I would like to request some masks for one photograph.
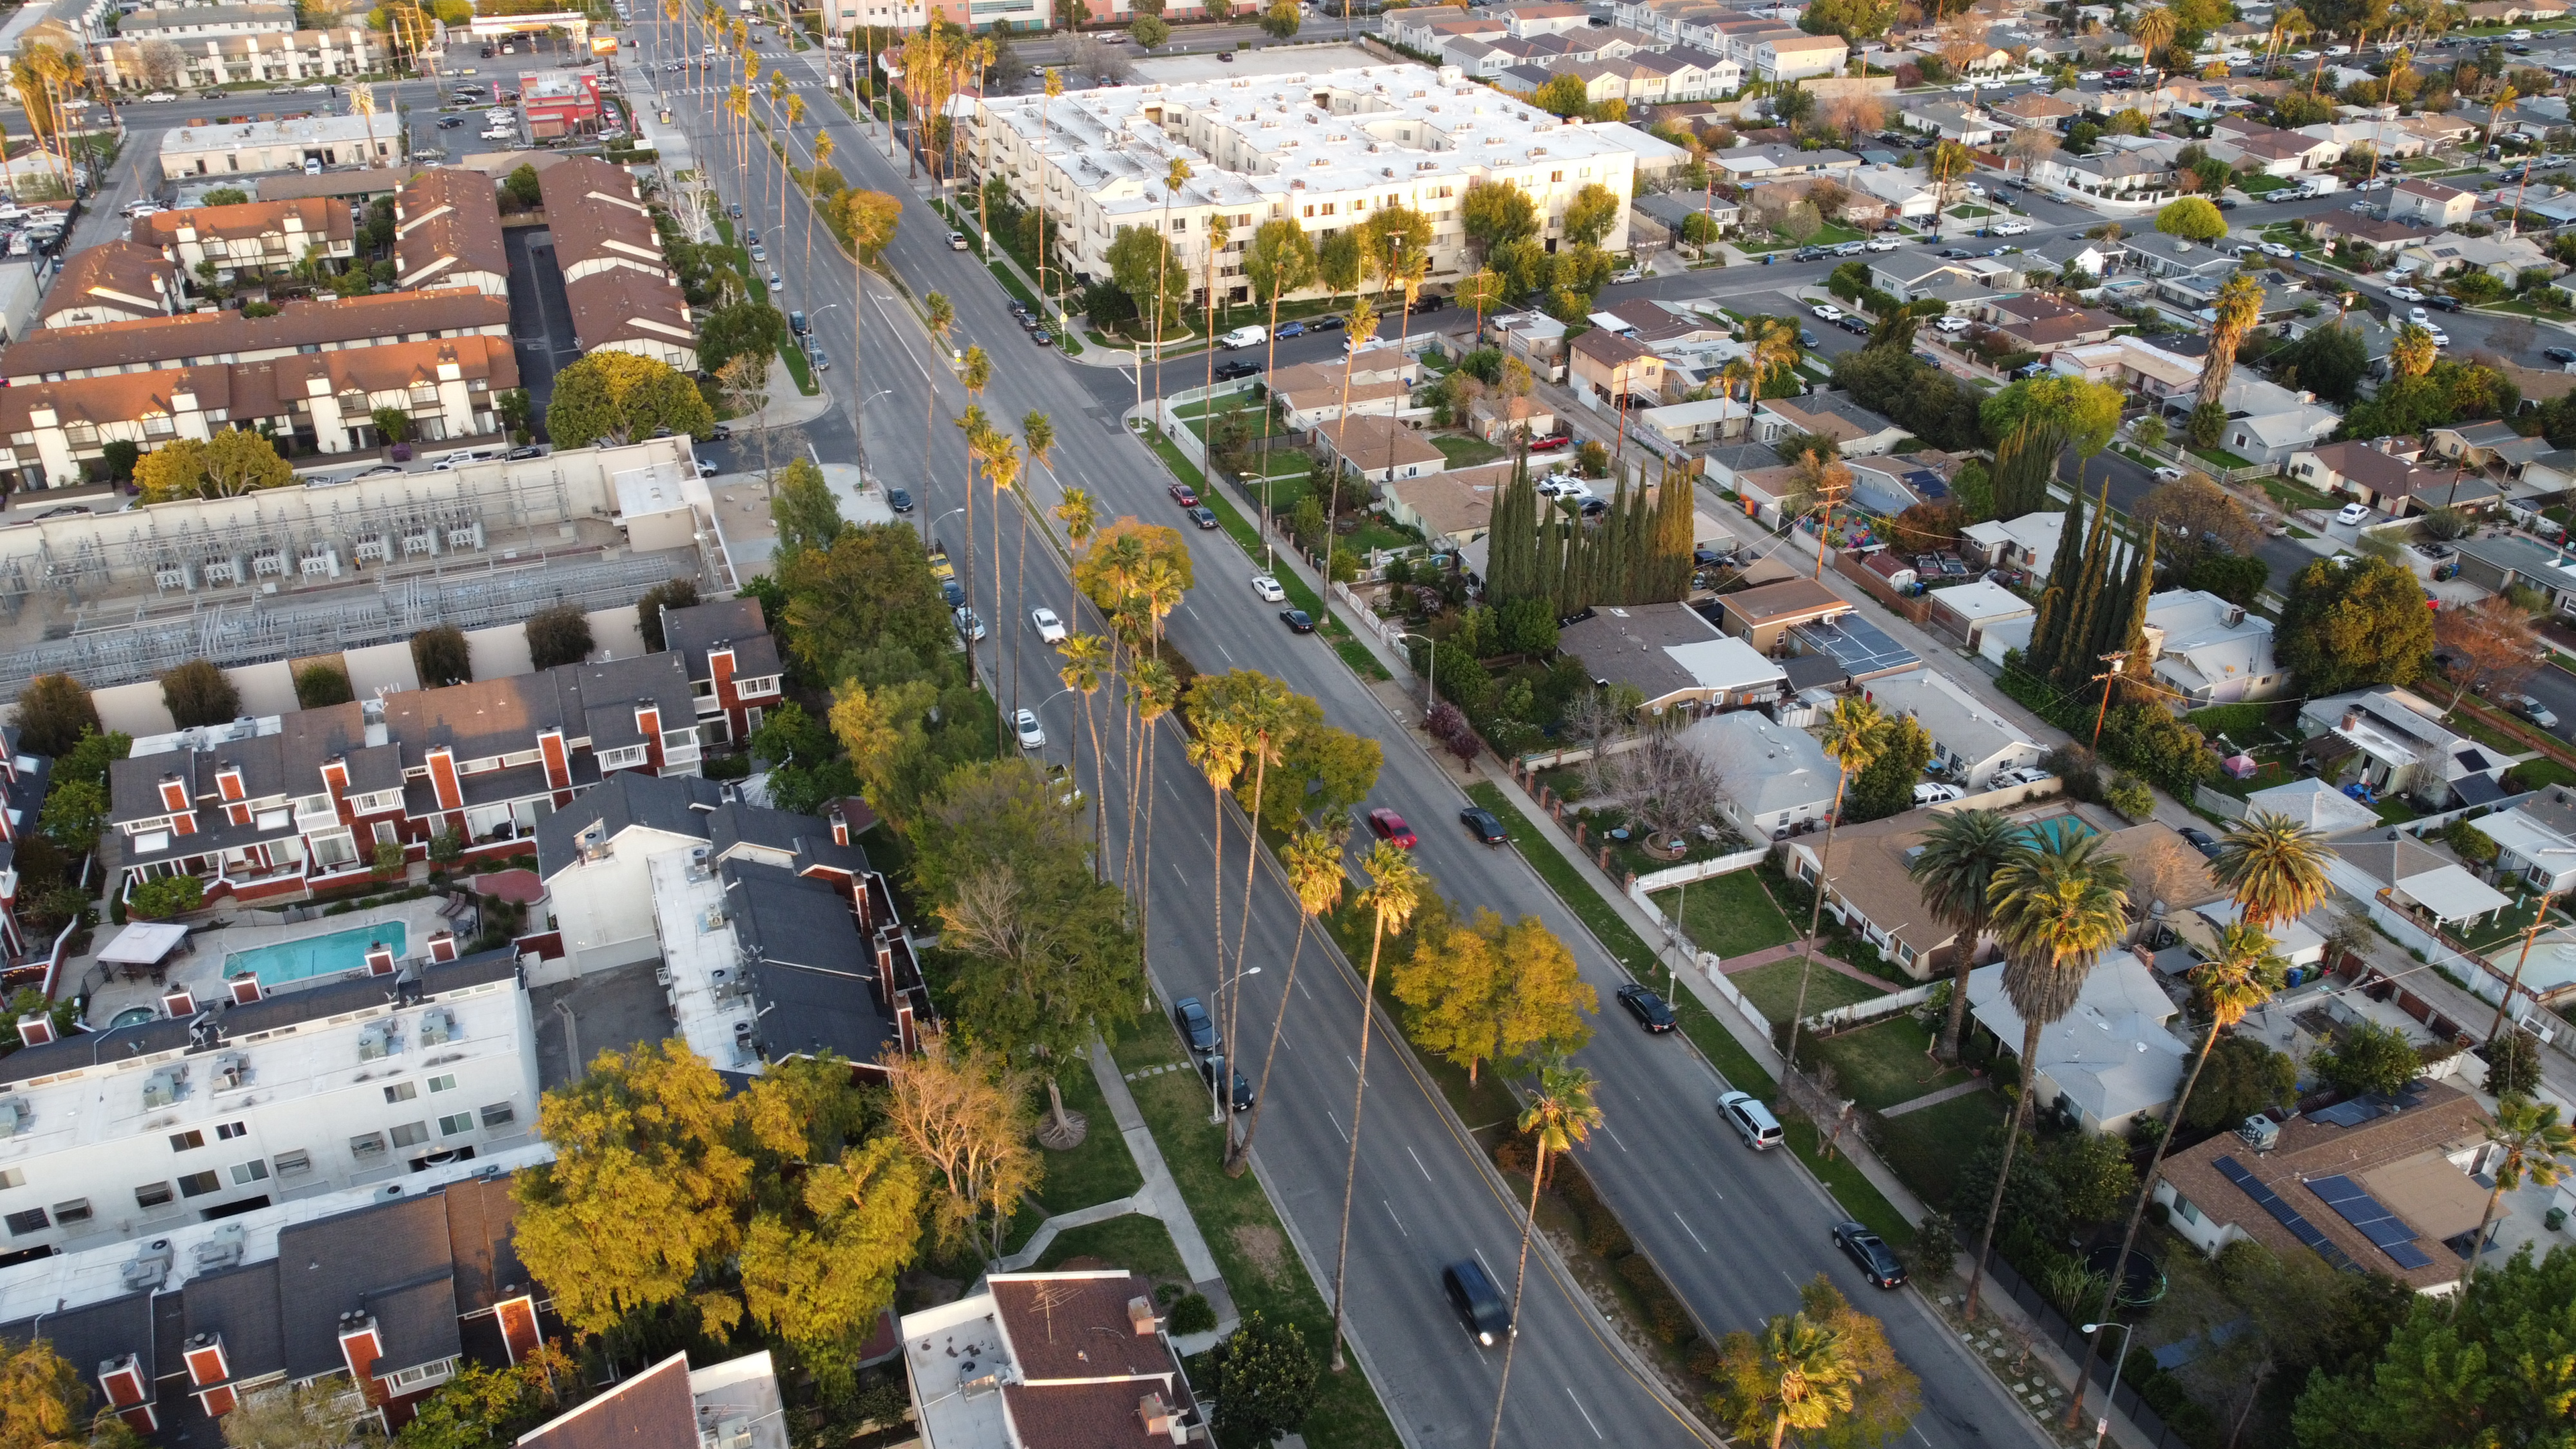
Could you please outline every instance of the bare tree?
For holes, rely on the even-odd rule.
[[[144,41],[138,49],[138,55],[145,82],[152,89],[169,89],[177,84],[185,62],[185,54],[177,44],[165,38],[155,37]]]
[[[1611,757],[1612,771],[1631,820],[1644,828],[1649,845],[1659,838],[1676,842],[1685,830],[1708,821],[1715,813],[1722,794],[1720,777],[1704,755],[1681,739],[1677,730],[1663,729],[1652,732],[1641,746]]]
[[[2435,617],[2436,639],[2442,647],[2444,668],[2457,685],[2451,707],[2457,709],[2461,696],[2473,690],[2488,696],[2517,686],[2536,669],[2539,646],[2527,615],[2504,598],[2490,596],[2465,609],[2445,609]]]

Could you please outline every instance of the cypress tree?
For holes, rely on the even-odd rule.
[[[2149,530],[2141,554],[2141,560],[2130,596],[2130,602],[2118,636],[2111,646],[2125,654],[2124,671],[2134,676],[2145,676],[2152,661],[2148,658],[2144,630],[2151,596],[2154,590],[2156,541],[2154,530]]]
[[[2070,690],[2090,675],[2095,659],[2092,649],[2097,616],[2102,604],[2112,547],[2108,533],[2107,482],[2083,547],[2082,572],[2071,603],[2056,670],[2058,687]]]
[[[1516,458],[1512,475],[1495,507],[1488,543],[1487,593],[1491,601],[1498,604],[1530,596],[1534,589],[1537,507],[1534,485],[1529,477],[1526,442]]]
[[[1559,618],[1570,612],[1564,608],[1563,545],[1558,533],[1556,510],[1551,502],[1535,524],[1533,541],[1534,555],[1529,595],[1546,600]]]
[[[2059,654],[2067,603],[2081,569],[2080,544],[2083,526],[2083,500],[2080,492],[2070,493],[2048,579],[2044,586],[2024,664],[2041,677],[2053,676]]]

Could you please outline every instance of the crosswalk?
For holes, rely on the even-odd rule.
[[[732,83],[658,87],[658,93],[664,96],[720,96],[729,93]],[[821,80],[803,81],[791,80],[788,87],[792,91],[823,95],[830,95],[834,89]],[[770,91],[766,77],[754,87],[764,96]]]

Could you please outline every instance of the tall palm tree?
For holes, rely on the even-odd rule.
[[[1962,1312],[1972,1322],[2018,1139],[2027,1130],[2032,1108],[2041,1031],[2073,1010],[2084,981],[2102,950],[2115,942],[2125,927],[2126,883],[2119,859],[2101,854],[2100,836],[2073,838],[2067,832],[2053,832],[1995,873],[1993,923],[2006,948],[2003,989],[2024,1024],[2020,1064],[2023,1087],[2017,1098]]]
[[[1346,1315],[1346,1276],[1351,1204],[1355,1190],[1357,1158],[1364,1107],[1369,1046],[1373,1033],[1374,986],[1384,939],[1391,929],[1400,934],[1409,923],[1428,882],[1415,867],[1408,852],[1381,839],[1361,865],[1371,884],[1360,893],[1357,904],[1373,913],[1370,962],[1360,1003],[1361,1015],[1354,1108],[1334,1280],[1330,1364],[1336,1373],[1347,1366],[1341,1329]]]
[[[1365,298],[1355,298],[1346,320],[1347,348],[1341,400],[1336,419],[1337,437],[1343,444],[1347,456],[1350,387],[1356,356],[1377,335],[1378,315]],[[1328,588],[1332,580],[1332,562],[1337,536],[1333,528],[1338,509],[1338,495],[1343,469],[1337,465],[1333,472],[1328,504],[1324,517],[1326,543],[1322,573]]]
[[[1016,709],[1018,694],[1019,636],[1015,623],[1029,614],[1025,601],[1026,540],[1030,509],[1024,504],[1018,511],[1018,536],[1014,552],[1013,700]],[[1051,483],[1055,482],[1051,464],[1053,449],[1057,441],[1049,413],[1032,410],[1022,418],[1022,440],[1027,462],[1045,468]]]
[[[2197,402],[2200,407],[2219,405],[2232,374],[2237,349],[2261,316],[2264,294],[2262,286],[2250,273],[2238,272],[2223,282],[2214,299],[2209,351],[2199,386]]]
[[[1265,223],[1257,228],[1247,250],[1244,269],[1257,299],[1268,307],[1269,321],[1264,370],[1265,377],[1274,372],[1279,306],[1285,295],[1312,286],[1317,271],[1313,241],[1297,221],[1283,220]],[[1265,396],[1261,450],[1263,485],[1259,530],[1265,546],[1265,570],[1274,564],[1268,549],[1272,525],[1269,504],[1269,471],[1271,424],[1276,410]]]
[[[1224,1167],[1229,1176],[1240,1176],[1246,1171],[1262,1108],[1268,1097],[1268,1082],[1308,928],[1313,919],[1338,907],[1347,882],[1338,846],[1328,832],[1309,826],[1301,829],[1281,850],[1281,863],[1299,910],[1298,927],[1263,1063],[1252,1112],[1246,1120],[1241,1140],[1231,1147]]]
[[[2229,827],[2209,868],[2212,878],[2229,889],[2240,909],[2240,919],[2264,932],[2303,916],[2323,902],[2330,888],[2325,862],[2334,854],[2321,833],[2279,813],[2257,810]]]
[[[1885,748],[1889,724],[1883,712],[1866,697],[1846,696],[1838,699],[1823,732],[1823,751],[1838,767],[1837,783],[1823,848],[1819,853],[1809,929],[1801,949],[1801,975],[1795,1006],[1791,1018],[1786,1058],[1795,1071],[1795,1049],[1821,917],[1822,904],[1829,888],[1826,871],[1839,818],[1840,805],[1852,777],[1866,770]]]
[[[1036,224],[1036,250],[1038,299],[1043,307],[1047,294],[1048,256],[1044,231],[1045,209],[1045,192],[1042,178],[1035,203],[1031,208]],[[1062,94],[1064,86],[1060,71],[1054,67],[1047,67],[1043,79],[1044,99],[1041,104],[1042,128],[1041,151],[1051,133],[1051,101]],[[1059,289],[1056,321],[1061,325],[1065,322]]]
[[[1181,186],[1193,176],[1187,160],[1175,155],[1170,161],[1166,173],[1162,225],[1157,237],[1158,249],[1153,337],[1154,357],[1154,397],[1158,406],[1163,396],[1161,370],[1164,319],[1167,311],[1167,284],[1169,273],[1175,263],[1175,251],[1169,241],[1171,208]]]
[[[2288,964],[2277,952],[2274,941],[2257,928],[2240,922],[2226,925],[2219,934],[2218,953],[2192,970],[2191,979],[2210,1003],[2211,1019],[2206,1035],[2158,1137],[2128,1221],[2078,1377],[2079,1383],[2088,1373],[2104,1327],[2116,1312],[2116,1296],[2124,1279],[2128,1258],[2160,1175],[2162,1162],[2177,1132],[2198,1079],[2222,1033],[2236,1026],[2250,1010],[2267,1000],[2285,984]],[[2081,1394],[2070,1403],[2065,1425],[2071,1429],[2081,1421]]]
[[[1133,669],[1127,681],[1130,706],[1139,722],[1141,737],[1150,741],[1157,732],[1159,720],[1180,704],[1181,688],[1176,672],[1163,661],[1149,660]],[[1139,866],[1139,889],[1135,900],[1140,960],[1149,959],[1151,914],[1141,907],[1146,895],[1142,884],[1150,879],[1154,815],[1155,788],[1159,771],[1159,753],[1149,748],[1142,750],[1141,770],[1145,803],[1142,851]]]
[[[923,299],[924,325],[936,345],[940,362],[944,363],[948,350],[948,339],[957,319],[953,305],[943,293],[933,291],[925,294]],[[937,388],[933,386],[925,389],[925,437],[929,436],[934,425]]]
[[[1797,323],[1787,318],[1766,315],[1746,319],[1741,337],[1748,346],[1755,374],[1750,402],[1764,382],[1782,370],[1793,368],[1803,353],[1797,338]]]
[[[992,568],[995,586],[991,601],[998,617],[1000,611],[1002,562],[1000,527],[1004,499],[1016,489],[1025,462],[1019,443],[998,429],[993,429],[984,452],[984,476],[993,493],[990,527],[992,542]],[[1008,747],[997,730],[996,745],[998,759]],[[1004,620],[997,617],[993,624],[997,631],[1004,630]],[[1018,630],[1013,626],[1005,631],[1016,640]],[[1012,696],[1016,702],[1016,682]]]
[[[1135,598],[1145,618],[1155,657],[1159,658],[1159,641],[1163,622],[1178,606],[1185,592],[1179,570],[1166,559],[1155,558],[1148,561],[1138,577]]]
[[[1092,796],[1095,825],[1095,879],[1102,878],[1105,872],[1105,805],[1102,798],[1106,788],[1105,765],[1092,701],[1104,682],[1108,657],[1107,642],[1099,635],[1073,632],[1056,646],[1064,662],[1058,674],[1064,685],[1081,693],[1087,731],[1093,746],[1094,767]]]
[[[1210,213],[1204,242],[1203,285],[1203,328],[1211,343],[1203,352],[1204,368],[1200,421],[1207,432],[1213,434],[1213,371],[1216,348],[1212,341],[1218,336],[1216,275],[1218,263],[1230,239],[1230,227],[1225,214]],[[1208,466],[1207,474],[1212,485],[1216,475],[1213,449],[1212,445],[1203,452]]]
[[[1077,554],[1085,547],[1096,526],[1097,513],[1094,501],[1084,488],[1063,489],[1061,500],[1051,512],[1051,517],[1065,525],[1069,545]],[[1079,610],[1079,591],[1068,571],[1069,595],[1065,621],[1069,629],[1077,621]]]
[[[1185,756],[1210,783],[1212,817],[1214,824],[1212,909],[1214,914],[1212,958],[1218,967],[1219,1010],[1226,979],[1223,933],[1224,798],[1244,765],[1247,739],[1230,701],[1210,698],[1211,707],[1193,711],[1192,724],[1197,732],[1184,743]],[[1131,895],[1142,901],[1145,892],[1131,887]],[[1228,1094],[1219,1089],[1215,1098],[1221,1102]],[[1250,853],[1258,854],[1256,841]]]
[[[1532,1194],[1524,1220],[1510,1310],[1512,1327],[1506,1332],[1506,1353],[1498,1383],[1493,1426],[1489,1434],[1489,1449],[1497,1445],[1516,1346],[1525,1286],[1527,1259],[1548,1156],[1567,1152],[1588,1140],[1590,1129],[1601,1122],[1603,1115],[1593,1099],[1594,1080],[1587,1070],[1565,1064],[1561,1058],[1541,1064],[1537,1089],[1518,1119],[1518,1129],[1532,1139],[1534,1158]]]
[[[973,607],[972,590],[975,582],[974,475],[980,445],[994,434],[991,424],[980,408],[980,397],[991,380],[991,363],[979,345],[968,346],[959,375],[970,404],[955,422],[967,442],[964,508],[965,561],[960,575],[964,579],[968,606]],[[970,666],[975,657],[971,639],[967,642]]]
[[[2399,379],[2419,377],[2428,373],[2437,355],[2429,330],[2418,324],[2409,322],[2402,325],[2391,345],[2390,362],[2392,372]]]
[[[2461,1277],[2462,1293],[2454,1299],[2453,1312],[2465,1294],[2483,1253],[2502,1192],[2519,1189],[2525,1177],[2540,1187],[2555,1187],[2569,1171],[2569,1159],[2576,1156],[2576,1130],[2560,1122],[2558,1106],[2515,1095],[2500,1100],[2495,1120],[2486,1127],[2486,1140],[2502,1150],[2491,1170],[2492,1186]]]
[[[836,148],[828,132],[819,127],[811,146],[813,168],[809,175],[808,200],[806,208],[805,243],[805,266],[809,275],[811,270],[812,234],[815,212],[823,200],[820,173],[827,168]]]
[[[1762,1405],[1770,1421],[1769,1449],[1779,1449],[1790,1432],[1811,1433],[1828,1429],[1836,1415],[1850,1411],[1861,1376],[1843,1335],[1798,1313],[1771,1319],[1758,1341],[1762,1370]]]
[[[1996,872],[2025,848],[2027,830],[1995,810],[1977,809],[1940,814],[1908,868],[1922,895],[1926,910],[1955,933],[1951,995],[1936,1049],[1942,1061],[1958,1061],[1969,984],[1992,912],[1992,884]]]
[[[2177,29],[2175,16],[2169,8],[2159,5],[2141,10],[2132,18],[2130,34],[2143,48],[2145,60],[2152,65],[2155,55],[2171,41]]]
[[[1239,1010],[1255,869],[1268,766],[1282,761],[1286,747],[1296,735],[1297,715],[1293,707],[1297,697],[1281,681],[1254,671],[1234,694],[1233,715],[1242,732],[1245,759],[1251,764],[1255,775],[1253,800],[1249,814],[1254,838],[1249,844],[1230,987],[1226,990],[1226,1039],[1232,1042]],[[1229,1120],[1228,1141],[1230,1151],[1233,1128]],[[1222,970],[1224,958],[1221,950],[1217,960]]]

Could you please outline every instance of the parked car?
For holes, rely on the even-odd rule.
[[[1025,751],[1043,749],[1047,741],[1041,723],[1033,710],[1023,708],[1015,712],[1015,731],[1019,748]]]
[[[1528,444],[1531,452],[1544,452],[1560,450],[1569,446],[1573,440],[1570,434],[1556,434],[1545,437],[1534,439]]]
[[[1176,482],[1168,485],[1167,490],[1176,503],[1186,509],[1198,506],[1201,501],[1194,490],[1183,484]]]
[[[1218,517],[1212,509],[1202,504],[1187,510],[1187,514],[1201,530],[1215,530],[1220,526]]]
[[[912,512],[914,505],[914,500],[908,490],[899,487],[887,489],[887,501],[891,510],[899,514]]]
[[[1309,320],[1306,324],[1308,330],[1318,332],[1340,330],[1346,326],[1347,320],[1345,316],[1338,314],[1326,314]]]
[[[955,624],[960,634],[972,640],[981,641],[988,635],[986,627],[972,608],[960,605],[953,611]]]
[[[1043,642],[1053,644],[1061,642],[1068,637],[1068,632],[1061,620],[1051,608],[1039,607],[1031,611],[1031,622]]]
[[[1304,610],[1292,607],[1279,610],[1279,617],[1294,633],[1313,633],[1315,627],[1312,619]]]
[[[1255,574],[1251,580],[1251,586],[1257,597],[1266,602],[1279,603],[1285,600],[1284,588],[1274,576],[1267,574]]]
[[[1176,1026],[1193,1052],[1203,1056],[1219,1051],[1222,1043],[1212,1017],[1200,1000],[1194,996],[1186,996],[1175,1000],[1172,1010]]]
[[[1618,1001],[1635,1017],[1646,1032],[1656,1034],[1672,1031],[1677,1024],[1677,1015],[1660,995],[1644,985],[1632,983],[1620,987],[1616,994]]]
[[[1997,772],[1991,779],[1991,785],[1996,788],[2019,788],[2036,786],[2054,778],[2049,772],[2035,767],[2017,767]]]
[[[1471,806],[1461,811],[1460,818],[1478,840],[1490,846],[1499,846],[1509,843],[1509,836],[1499,818],[1484,808]]]
[[[2335,522],[2340,525],[2355,526],[2366,522],[2370,516],[2370,510],[2366,505],[2356,502],[2344,506],[2335,516]]]
[[[1258,364],[1243,360],[1235,360],[1217,364],[1213,369],[1213,378],[1220,382],[1237,380],[1258,375],[1262,369]]]
[[[2544,730],[2555,730],[2559,724],[2558,717],[2544,704],[2528,694],[2512,694],[2504,697],[2503,702],[2510,711]]]
[[[946,233],[949,249],[956,251],[964,251],[969,249],[970,245],[969,238],[962,232],[955,230],[951,230]]]
[[[2220,842],[2206,830],[2196,826],[2183,826],[2177,833],[2207,859],[2215,859],[2220,849]]]
[[[1835,1224],[1832,1230],[1833,1241],[1855,1264],[1874,1286],[1884,1289],[1903,1287],[1907,1280],[1907,1272],[1902,1262],[1880,1237],[1857,1221],[1843,1221]]]
[[[1783,1129],[1765,1104],[1745,1092],[1733,1091],[1723,1095],[1718,1102],[1720,1117],[1736,1130],[1750,1149],[1765,1150],[1780,1145],[1784,1140]]]
[[[1203,1083],[1213,1092],[1221,1077],[1231,1075],[1231,1110],[1237,1113],[1247,1112],[1252,1109],[1255,1099],[1251,1085],[1240,1070],[1229,1071],[1227,1059],[1223,1053],[1217,1053],[1201,1059],[1199,1068]]]
[[[1308,326],[1302,321],[1292,320],[1281,325],[1275,334],[1277,339],[1285,339],[1305,335]]]
[[[1926,781],[1917,784],[1913,789],[1912,796],[1913,804],[1918,807],[1947,803],[1962,798],[1963,793],[1957,785],[1937,781]]]
[[[2565,347],[2550,347],[2543,350],[2543,356],[2548,360],[2563,364],[2576,364],[2576,350]]]
[[[1368,811],[1367,820],[1372,831],[1377,837],[1401,848],[1410,849],[1417,845],[1417,838],[1400,814],[1390,808],[1378,807]]]

